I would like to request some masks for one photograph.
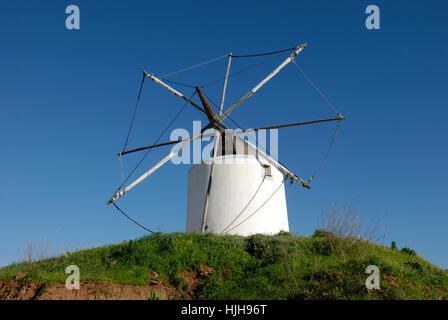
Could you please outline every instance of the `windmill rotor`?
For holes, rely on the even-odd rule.
[[[307,45],[306,43],[293,48],[269,53],[241,56],[229,54],[161,77],[157,77],[153,74],[143,71],[144,78],[148,77],[154,82],[175,96],[180,98],[206,116],[209,122],[197,133],[190,138],[158,143],[130,150],[125,150],[127,141],[122,151],[117,154],[121,157],[128,154],[174,144],[179,144],[170,153],[126,187],[124,183],[112,196],[106,204],[113,203],[117,200],[160,168],[175,156],[185,147],[194,140],[210,137],[214,139],[207,185],[201,220],[201,233],[207,232],[207,215],[211,194],[215,164],[219,148],[221,142],[221,150],[225,155],[224,146],[229,138],[233,144],[233,151],[235,155],[237,142],[253,154],[262,159],[275,168],[284,176],[285,180],[289,179],[291,183],[296,182],[310,190],[309,183],[315,174],[307,181],[299,177],[292,171],[254,144],[241,137],[242,133],[314,124],[324,122],[337,121],[339,129],[340,121],[347,119],[336,111],[332,105],[329,106],[337,113],[337,117],[306,121],[268,126],[236,131],[229,129],[222,121],[228,118],[233,120],[229,117],[231,113],[254,94],[281,71],[285,66],[292,62],[303,72],[294,60],[297,56]],[[224,111],[225,98],[232,58],[240,58],[272,54],[289,51],[293,51],[286,59],[235,103]],[[218,60],[224,57],[228,57],[218,114],[216,114],[200,86],[188,86],[194,88],[200,99],[202,106],[195,102],[179,91],[167,84],[164,78],[168,76],[193,69]],[[213,129],[213,133],[204,133],[208,129]],[[330,148],[334,141],[334,136]]]

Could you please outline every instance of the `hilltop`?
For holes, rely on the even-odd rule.
[[[391,248],[356,238],[337,236],[329,232],[318,230],[310,237],[300,237],[285,232],[273,236],[255,235],[248,237],[210,234],[158,233],[139,239],[87,250],[82,250],[39,261],[18,263],[0,269],[0,299],[448,299],[448,271],[435,266],[421,257],[412,250]],[[76,265],[80,268],[81,290],[69,290],[65,288],[66,275],[65,270],[68,265]],[[370,265],[378,266],[381,274],[380,290],[368,290],[364,284],[368,276],[365,269]]]

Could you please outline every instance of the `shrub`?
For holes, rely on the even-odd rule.
[[[391,245],[391,249],[394,250],[398,250],[397,246],[395,241],[392,241]]]
[[[260,234],[256,234],[248,237],[245,241],[246,245],[246,251],[252,256],[260,260],[262,265],[274,264],[279,262],[287,256],[288,252],[294,251],[295,243],[292,237],[288,237],[268,236]]]
[[[328,237],[320,237],[314,241],[312,245],[312,251],[316,254],[326,256],[330,256],[334,251],[334,247]]]
[[[312,236],[314,238],[325,238],[329,236],[331,232],[320,229],[317,229]]]
[[[283,237],[290,237],[294,236],[290,233],[285,231],[281,231],[277,234],[276,235],[276,236]]]
[[[415,256],[416,254],[417,253],[413,250],[407,247],[405,247],[401,249],[401,253],[402,252],[409,255]]]
[[[367,246],[367,241],[364,240],[357,237],[349,236],[341,236],[332,232],[323,230],[316,230],[312,237],[315,239],[312,245],[312,251],[316,254],[325,256],[329,256],[334,253],[339,255],[355,253],[359,254],[364,253]]]
[[[423,267],[420,263],[416,262],[405,262],[405,265],[407,265],[413,269],[421,273],[424,271]]]

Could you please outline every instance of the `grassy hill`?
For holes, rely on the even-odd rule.
[[[448,299],[448,271],[436,267],[409,249],[398,250],[350,237],[342,238],[328,232],[318,230],[312,237],[298,237],[285,232],[274,236],[256,235],[248,237],[175,233],[171,234],[157,234],[113,245],[69,253],[57,257],[34,262],[14,264],[0,269],[0,299],[60,299],[82,298],[109,299],[130,298],[159,299]],[[64,292],[68,292],[64,285],[67,277],[65,267],[76,264],[80,269],[81,289],[67,296]],[[365,283],[368,276],[365,271],[368,265],[378,265],[381,274],[380,290],[367,290]]]

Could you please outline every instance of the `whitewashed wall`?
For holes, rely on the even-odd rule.
[[[262,183],[266,170],[255,156],[235,155],[228,155],[221,157],[217,157],[215,165],[209,205],[207,216],[207,232],[246,235],[258,233],[271,234],[289,230],[285,192],[282,182],[284,177],[276,168],[270,166],[272,177],[266,177]],[[188,232],[200,232],[204,205],[210,168],[209,164],[203,163],[195,165],[189,170],[188,177],[187,231]],[[260,191],[253,197],[261,183]],[[232,160],[239,163],[232,164]],[[273,193],[275,194],[268,200]],[[274,192],[280,186],[278,191]],[[251,214],[252,216],[246,220]],[[259,208],[261,209],[254,213]]]

